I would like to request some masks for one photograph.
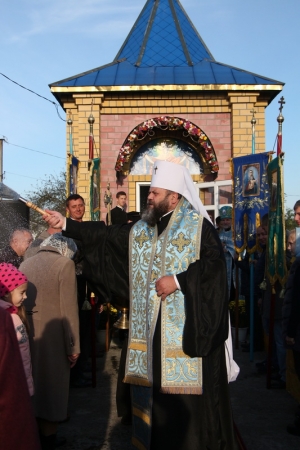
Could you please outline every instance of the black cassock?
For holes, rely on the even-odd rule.
[[[204,218],[201,241],[200,260],[190,265],[187,271],[177,275],[182,290],[185,295],[185,304],[186,320],[183,337],[183,351],[191,357],[202,357],[203,369],[203,395],[160,394],[161,370],[161,335],[160,318],[158,318],[154,337],[153,350],[153,397],[151,450],[234,450],[238,449],[234,433],[227,378],[224,345],[228,332],[228,312],[226,267],[222,247],[215,228]],[[128,246],[131,224],[106,227],[103,222],[76,222],[68,219],[65,235],[82,240],[85,260],[83,273],[89,281],[91,289],[97,294],[109,300],[115,297],[124,299],[129,297],[128,276]],[[166,228],[170,214],[157,224],[159,234]]]

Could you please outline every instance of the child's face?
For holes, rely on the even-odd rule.
[[[19,286],[9,293],[7,295],[7,301],[8,301],[14,305],[16,307],[20,307],[25,299],[27,298],[26,292],[27,288],[27,283],[23,283],[23,284]]]

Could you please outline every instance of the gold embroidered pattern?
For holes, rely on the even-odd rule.
[[[144,243],[145,242],[149,240],[149,239],[148,235],[147,237],[144,230],[142,230],[141,234],[139,236],[135,237],[135,239],[138,243],[139,247],[142,248]]]
[[[189,239],[184,239],[184,235],[183,232],[180,232],[177,239],[173,239],[171,242],[173,246],[174,245],[179,249],[177,250],[181,253],[186,246],[190,244],[191,240]]]

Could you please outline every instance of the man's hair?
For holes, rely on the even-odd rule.
[[[123,191],[119,191],[120,192],[117,192],[116,196],[117,200],[120,196],[126,196],[127,198],[127,194]]]
[[[170,190],[166,190],[167,193],[166,194],[167,196],[173,194],[173,193],[177,193],[178,197],[178,201],[179,200],[182,198],[182,194],[180,194],[176,192]]]
[[[218,226],[221,221],[221,216],[217,216],[219,217],[216,217],[215,221]]]
[[[66,200],[66,207],[70,206],[69,205],[69,202],[73,200],[78,200],[80,199],[85,204],[83,197],[78,194],[71,194]]]
[[[25,228],[19,228],[14,230],[10,233],[9,238],[9,242],[11,243],[16,236],[16,234],[21,233],[25,233],[25,232],[30,234],[31,235],[32,235],[31,231],[29,229]]]
[[[294,206],[294,210],[295,212],[297,208],[300,207],[300,200],[296,201],[296,202]]]

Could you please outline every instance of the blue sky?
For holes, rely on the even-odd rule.
[[[146,1],[141,0],[46,0],[3,0],[0,7],[1,26],[0,43],[0,72],[22,85],[53,101],[48,84],[111,62],[120,48]],[[300,66],[297,48],[300,43],[300,30],[299,26],[300,0],[258,0],[244,2],[237,0],[182,0],[181,3],[216,60],[286,83],[283,92],[267,107],[266,124],[266,151],[273,150],[277,132],[278,101],[282,94],[286,101],[283,112],[285,120],[283,126],[283,149],[285,153],[285,192],[287,196],[287,206],[292,207],[296,200],[300,199],[300,190],[298,174],[300,161],[298,145],[300,84]],[[4,143],[4,183],[22,195],[34,188],[39,180],[50,174],[56,174],[65,169],[65,123],[59,119],[54,106],[0,76],[0,137],[5,136],[10,144]],[[60,113],[64,118],[64,111],[59,107]],[[25,147],[34,151],[24,149],[16,146]]]

